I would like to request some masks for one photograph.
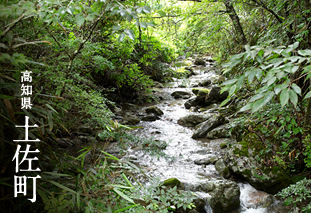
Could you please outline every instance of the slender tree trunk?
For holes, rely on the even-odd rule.
[[[311,126],[311,98],[309,98],[307,107],[305,117],[304,123],[305,121],[305,126]]]
[[[247,40],[244,33],[243,29],[240,23],[240,20],[235,10],[231,1],[232,0],[224,0],[224,5],[225,3],[226,10],[229,15],[229,16],[233,23],[238,39],[240,43],[244,45],[247,44]]]

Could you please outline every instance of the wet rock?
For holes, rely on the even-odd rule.
[[[227,181],[218,181],[210,183],[214,185],[209,187],[214,190],[208,192],[211,194],[211,198],[209,199],[209,203],[212,209],[213,209],[213,213],[220,213],[231,212],[231,211],[239,208],[240,204],[240,191],[239,187],[236,182],[225,180]]]
[[[94,132],[94,128],[89,127],[91,126],[81,125],[83,126],[79,126],[77,129],[77,132],[80,133],[84,134],[85,135],[92,135]]]
[[[155,106],[151,106],[151,107],[145,109],[145,112],[149,114],[152,113],[158,116],[160,116],[164,114],[162,110],[159,108]]]
[[[176,186],[179,189],[183,190],[185,188],[183,183],[181,182],[176,178],[171,178],[164,180],[162,184],[164,186],[172,188]]]
[[[240,144],[236,144],[225,154],[224,161],[227,167],[230,169],[231,173],[245,180],[257,189],[267,192],[271,194],[274,194],[278,192],[282,189],[287,187],[292,181],[281,168],[277,167],[269,167],[263,163],[259,163],[259,162],[255,160],[252,154],[256,154],[250,149],[244,151]],[[252,141],[252,143],[256,144],[256,141]],[[249,156],[242,156],[247,155]]]
[[[260,208],[267,208],[271,206],[276,200],[274,196],[265,192],[257,190],[248,184],[244,184],[240,183],[238,184],[240,187],[241,193],[241,197],[240,199],[242,200],[243,204],[246,208],[255,208],[253,209]],[[270,212],[272,211],[267,211]],[[286,212],[288,211],[283,211]]]
[[[139,123],[140,121],[140,120],[137,116],[129,114],[125,114],[123,118],[123,122],[121,123],[128,125],[135,125]]]
[[[199,90],[198,88],[193,88],[192,90],[192,94],[193,92],[196,96],[198,94]]]
[[[186,91],[176,91],[172,93],[171,96],[172,96],[176,99],[177,99],[181,98],[186,99],[191,97],[191,93]]]
[[[221,115],[218,114],[211,116],[209,119],[201,123],[195,127],[195,131],[192,136],[192,138],[196,139],[197,138],[205,138],[208,132],[209,132],[213,129],[219,126],[225,122],[225,118]]]
[[[181,117],[177,122],[179,125],[189,127],[193,127],[209,119],[212,115],[213,114],[190,114],[184,117]]]
[[[72,139],[68,138],[60,138],[56,139],[56,141],[59,147],[63,148],[67,148],[74,145],[74,141]]]
[[[201,90],[200,88],[197,94],[198,97],[204,97],[205,98],[210,92],[210,90],[208,89],[202,88]]]
[[[206,64],[206,62],[201,58],[196,58],[194,62],[195,65],[201,65],[205,66]]]
[[[153,114],[149,114],[141,118],[143,119],[140,120],[145,121],[155,121],[159,119],[160,118],[156,115],[152,113]]]
[[[210,83],[212,83],[210,79],[207,79],[199,83],[199,86],[203,86],[207,87],[208,86],[212,84]]]
[[[124,103],[122,106],[122,108],[123,110],[136,111],[140,109],[141,108],[137,105],[129,103]]]
[[[229,138],[231,136],[230,129],[231,127],[229,123],[222,125],[212,130],[208,133],[207,132],[206,138],[210,139],[225,138]]]
[[[197,165],[204,165],[215,164],[219,159],[219,157],[217,156],[212,156],[214,155],[200,159],[193,160],[195,161],[193,162]]]
[[[228,147],[227,143],[221,143],[220,146],[221,149],[224,149]]]
[[[215,164],[215,168],[220,175],[221,176],[227,179],[230,177],[230,173],[229,169],[224,162],[223,159],[218,160]]]
[[[193,69],[194,68],[188,66],[184,68],[186,69],[185,70],[189,71],[189,73],[188,77],[193,76],[191,75],[196,75],[196,74]]]
[[[208,95],[206,96],[205,100],[205,104],[208,105],[215,103],[218,103],[224,101],[227,97],[229,93],[227,92],[229,91],[225,91],[222,93],[220,93],[221,89],[220,87],[213,87],[210,91]]]
[[[193,106],[194,106],[198,104],[196,98],[197,97],[193,97],[191,98],[184,103],[185,108],[188,109],[189,109]]]

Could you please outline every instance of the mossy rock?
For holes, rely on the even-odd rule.
[[[197,95],[199,91],[199,89],[197,88],[193,88],[192,91],[195,95]]]
[[[170,178],[165,180],[164,180],[162,184],[164,186],[172,188],[176,186],[178,189],[182,189],[183,191],[184,187],[184,184],[181,182],[176,178]]]
[[[197,96],[204,97],[209,94],[210,90],[205,88],[201,88],[203,89],[199,89],[198,94],[197,92]]]
[[[227,143],[221,143],[220,146],[221,149],[224,149],[228,147]]]

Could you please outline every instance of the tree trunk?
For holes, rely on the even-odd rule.
[[[309,127],[310,125],[311,127],[311,98],[309,98],[307,107],[306,111],[305,120],[305,126]]]
[[[229,16],[233,23],[238,39],[240,43],[244,45],[247,44],[247,40],[244,33],[242,26],[241,26],[239,18],[232,4],[231,0],[224,0],[224,5],[225,3],[226,10],[229,15]]]

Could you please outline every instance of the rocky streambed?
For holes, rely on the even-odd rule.
[[[148,104],[141,106],[127,104],[122,113],[122,123],[131,124],[143,127],[135,130],[134,134],[148,138],[152,137],[157,140],[166,142],[167,146],[163,151],[167,157],[154,156],[134,147],[130,148],[124,157],[139,165],[147,174],[165,180],[171,178],[176,178],[183,183],[186,190],[192,191],[206,203],[204,208],[194,210],[190,212],[255,212],[289,212],[272,194],[289,184],[289,180],[279,172],[273,172],[265,169],[254,160],[251,154],[247,157],[237,154],[240,147],[230,133],[230,119],[223,113],[219,113],[219,103],[227,97],[227,93],[220,94],[219,84],[225,78],[218,74],[213,62],[209,57],[197,59],[187,59],[187,63],[192,62],[185,69],[190,71],[191,76],[185,79],[175,79],[173,83],[164,84],[158,83],[153,95],[158,97],[160,101],[156,104]]]

